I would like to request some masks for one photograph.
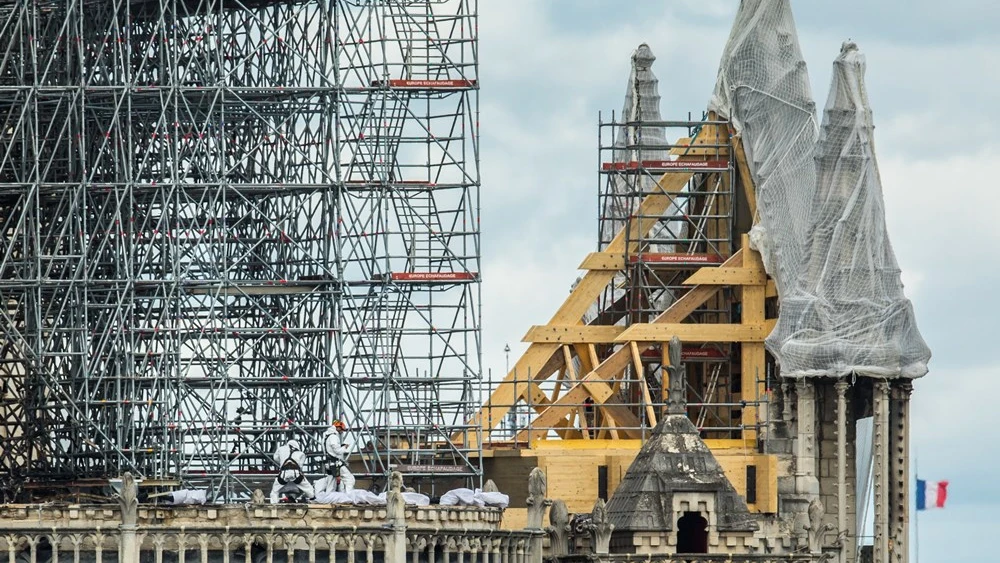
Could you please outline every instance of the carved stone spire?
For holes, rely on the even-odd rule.
[[[687,410],[686,406],[685,387],[685,371],[681,363],[681,342],[678,337],[674,336],[669,343],[669,356],[670,366],[667,367],[668,377],[668,387],[667,410],[667,415],[686,415]]]

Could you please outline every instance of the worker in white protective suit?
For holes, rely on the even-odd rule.
[[[270,502],[276,504],[280,502],[280,490],[288,485],[293,485],[298,488],[303,499],[311,499],[315,497],[315,490],[306,477],[304,471],[306,460],[305,454],[297,441],[293,439],[278,447],[273,455],[273,459],[278,468],[278,472],[270,494]]]
[[[347,430],[346,424],[339,420],[335,420],[330,428],[325,431],[323,441],[325,451],[328,457],[329,464],[327,469],[326,488],[325,492],[347,492],[354,489],[355,479],[348,466],[349,444],[344,442],[342,436]]]

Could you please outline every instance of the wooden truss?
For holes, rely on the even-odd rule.
[[[586,272],[547,324],[530,328],[523,340],[531,343],[471,422],[481,428],[484,442],[528,442],[557,435],[562,439],[639,438],[656,424],[664,398],[661,390],[647,382],[642,357],[662,351],[662,366],[668,365],[665,343],[675,336],[685,343],[733,343],[738,370],[743,439],[755,441],[761,417],[758,409],[766,395],[764,340],[776,322],[765,314],[766,300],[777,295],[765,272],[759,253],[749,247],[747,232],[732,233],[729,255],[718,264],[702,266],[684,281],[685,292],[650,322],[625,325],[616,318],[601,318],[584,325],[584,316],[613,280],[629,266],[630,257],[644,251],[640,242],[683,189],[694,189],[697,164],[724,156],[735,166],[741,190],[733,190],[744,214],[753,219],[745,222],[744,231],[755,221],[756,209],[753,185],[740,139],[725,124],[706,124],[694,138],[677,141],[688,148],[673,151],[679,161],[692,162],[692,169],[669,170],[658,179],[658,186],[644,197],[633,219],[602,252],[590,254],[579,267]],[[714,301],[739,304],[739,323],[693,322],[692,313]],[[497,427],[515,404],[531,407],[530,425],[513,430],[505,429],[505,438],[498,439]],[[631,371],[640,401],[623,402],[621,384]]]

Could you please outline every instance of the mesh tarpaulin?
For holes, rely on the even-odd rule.
[[[794,289],[782,297],[778,324],[766,344],[780,358],[783,376],[839,376],[851,373],[879,377],[919,377],[926,374],[930,353],[918,330],[910,301],[904,297],[899,268],[887,234],[883,197],[873,142],[873,122],[864,81],[865,59],[854,43],[846,43],[834,64],[834,72],[815,159],[817,185],[811,207],[810,229],[801,269]]]
[[[880,181],[872,141],[873,126],[863,79],[864,59],[853,45],[847,45],[837,61],[822,132],[818,128],[807,73],[788,0],[743,0],[726,47],[710,109],[729,119],[742,138],[755,184],[758,216],[750,238],[777,286],[780,304],[779,322],[766,344],[781,366],[781,374],[787,377],[861,375],[880,377],[918,377],[926,373],[930,353],[917,329],[911,305],[903,293],[899,270],[887,234]]]
[[[751,232],[751,242],[761,253],[766,269],[774,280],[780,296],[793,284],[801,260],[815,180],[813,154],[818,128],[806,65],[799,46],[793,16],[788,0],[743,0],[721,61],[716,89],[708,109],[728,119],[742,136],[747,159],[755,182],[758,214],[758,222]]]

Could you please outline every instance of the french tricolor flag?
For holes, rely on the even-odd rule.
[[[918,479],[916,482],[916,510],[925,510],[935,508],[944,508],[947,496],[948,481],[931,482],[929,486],[927,481]]]

